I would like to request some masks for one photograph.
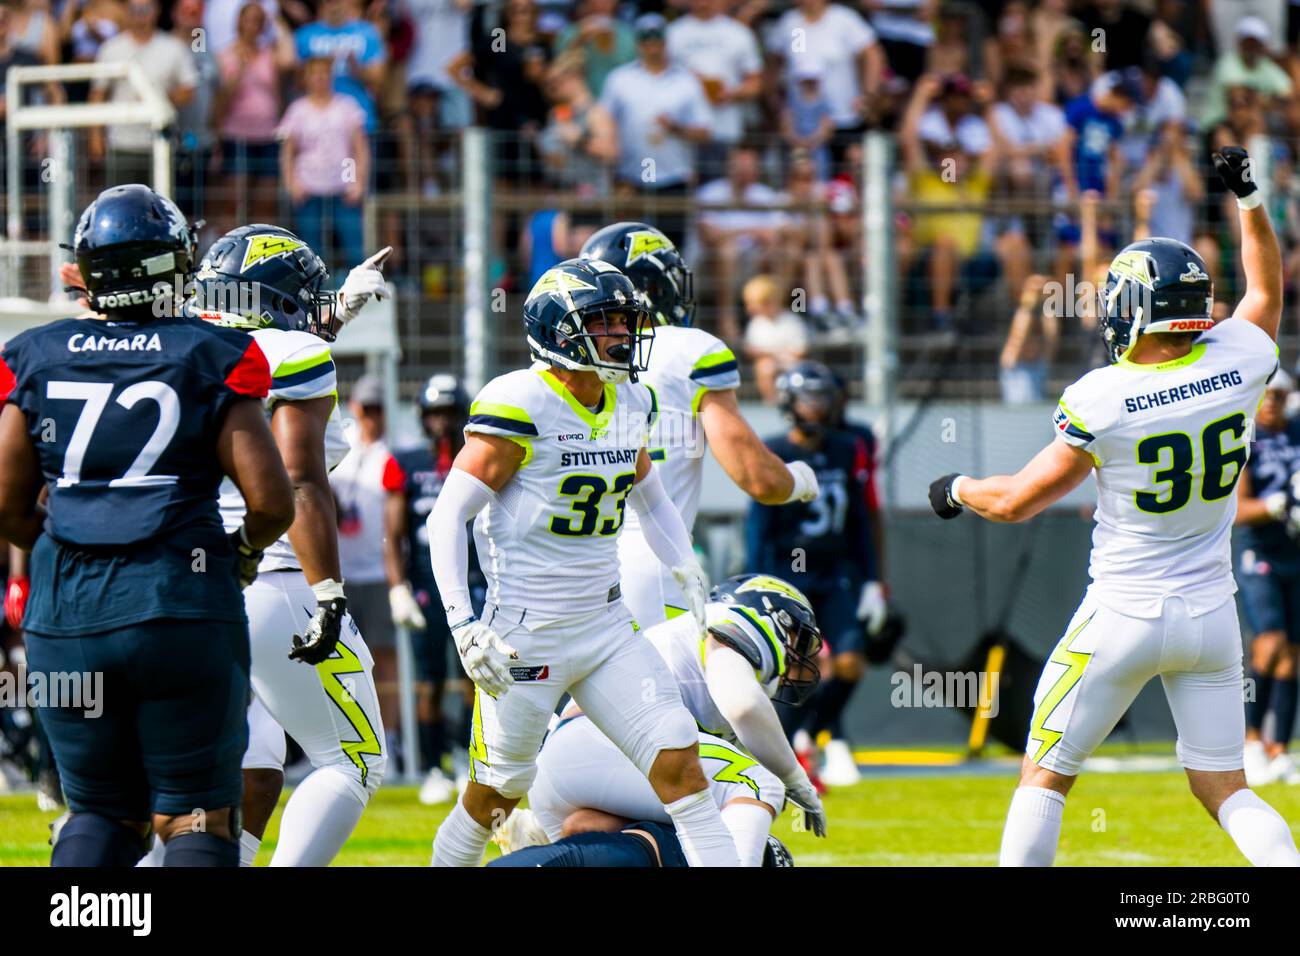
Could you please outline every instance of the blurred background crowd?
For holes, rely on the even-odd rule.
[[[745,396],[770,399],[778,370],[805,355],[826,360],[857,389],[864,349],[863,143],[872,130],[889,135],[894,202],[889,240],[898,318],[899,393],[1040,401],[1095,361],[1088,284],[1136,230],[1193,242],[1213,266],[1225,304],[1236,296],[1234,216],[1207,158],[1220,144],[1257,142],[1286,249],[1290,284],[1300,255],[1300,178],[1296,178],[1300,5],[1278,0],[641,0],[7,0],[0,7],[0,65],[135,60],[178,108],[173,138],[178,202],[214,236],[240,222],[273,220],[301,232],[340,274],[368,253],[363,240],[395,246],[387,271],[399,287],[406,390],[458,362],[464,219],[461,136],[470,125],[490,130],[491,235],[488,274],[503,332],[513,332],[518,298],[547,267],[574,253],[595,227],[614,218],[649,217],[679,243],[695,270],[700,323],[729,341],[747,364]],[[78,195],[114,182],[148,179],[150,135],[143,127],[118,127],[77,137]],[[24,202],[29,233],[40,230],[42,136],[27,136]],[[132,97],[126,83],[31,86],[31,97],[53,101]],[[499,365],[523,356],[519,336],[504,334]]]

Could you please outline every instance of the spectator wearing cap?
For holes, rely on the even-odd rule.
[[[1265,100],[1290,98],[1293,92],[1293,83],[1287,72],[1268,56],[1269,26],[1262,18],[1249,16],[1238,21],[1235,28],[1236,48],[1226,48],[1215,63],[1206,92],[1205,105],[1200,118],[1202,127],[1209,128],[1222,121],[1227,114],[1226,91],[1231,87],[1247,87],[1259,93]]]
[[[615,174],[621,187],[651,196],[686,197],[695,176],[693,147],[710,140],[712,115],[704,89],[693,73],[669,61],[665,39],[666,21],[657,13],[642,14],[635,23],[639,59],[615,69],[607,78],[600,101],[613,118],[619,132],[619,158]],[[657,213],[652,209],[650,213],[663,231],[679,245],[684,240],[685,212]]]
[[[783,139],[791,149],[804,151],[812,160],[817,181],[826,182],[831,176],[831,158],[828,144],[835,130],[831,108],[821,88],[823,73],[821,65],[813,59],[802,59],[793,68],[794,87],[782,110],[781,131]]]
[[[847,143],[856,138],[878,108],[885,67],[885,55],[875,32],[854,9],[824,0],[798,0],[797,6],[786,11],[771,28],[766,37],[767,49],[773,60],[772,78],[780,77],[780,88],[770,88],[769,95],[776,103],[785,98],[793,83],[794,66],[803,59],[816,60],[823,69],[822,89],[831,108],[837,133],[831,149],[839,160]]]
[[[220,79],[215,120],[220,136],[225,193],[247,202],[247,207],[213,210],[226,218],[219,228],[232,228],[241,222],[272,222],[276,218],[277,186],[279,175],[278,150],[275,133],[281,114],[281,87],[284,79],[297,63],[291,31],[283,19],[276,19],[272,32],[273,40],[267,41],[267,14],[264,6],[256,0],[247,0],[239,12],[235,39],[216,55]]]
[[[386,443],[385,388],[378,376],[364,375],[355,382],[348,396],[349,419],[343,424],[352,449],[328,476],[337,504],[339,562],[350,612],[375,659],[375,679],[382,687],[392,681],[396,673],[395,637],[389,605],[387,579],[383,556],[385,490],[382,477],[391,453]],[[387,728],[397,726],[389,720],[392,694],[380,694]]]
[[[741,139],[749,106],[762,92],[762,58],[753,32],[725,12],[725,0],[690,0],[688,13],[669,24],[666,34],[667,51],[671,62],[688,70],[700,80],[712,108],[712,142],[700,152],[700,174],[708,177],[720,170],[728,149]]]
[[[373,133],[377,126],[376,98],[384,83],[387,57],[385,45],[378,29],[371,23],[361,17],[358,0],[321,0],[318,20],[300,27],[295,34],[296,51],[300,60],[321,57],[329,59],[332,64],[334,90],[351,98],[364,110],[366,132]]]
[[[637,53],[636,38],[633,29],[617,18],[618,0],[583,0],[579,8],[580,14],[575,22],[566,26],[558,35],[553,46],[556,58],[571,51],[580,54],[588,86],[597,99],[602,95],[606,79],[613,70],[636,59]]]
[[[301,238],[330,261],[337,261],[326,253],[326,239],[332,225],[347,263],[359,263],[362,258],[362,226],[361,205],[367,187],[371,157],[364,112],[353,97],[337,92],[333,85],[332,58],[321,56],[308,59],[301,68],[306,94],[290,104],[276,131],[280,144],[280,174],[293,208],[295,229]]]
[[[1287,25],[1287,0],[1214,0],[1204,4],[1215,47],[1221,54],[1232,49],[1240,41],[1242,24],[1251,23],[1251,35],[1257,38],[1264,48],[1265,53],[1284,54]]]
[[[1120,146],[1126,169],[1135,171],[1142,166],[1166,123],[1184,121],[1187,114],[1186,98],[1182,91],[1172,79],[1161,75],[1158,64],[1149,58],[1140,66],[1104,73],[1094,84],[1094,89],[1103,95],[1105,90],[1122,85],[1131,92],[1129,108],[1119,116],[1124,128]]]

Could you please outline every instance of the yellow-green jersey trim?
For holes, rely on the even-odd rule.
[[[1187,354],[1181,357],[1157,364],[1144,364],[1132,362],[1127,356],[1128,352],[1115,363],[1117,367],[1144,372],[1165,372],[1189,366],[1200,360],[1205,354],[1207,347],[1206,343],[1195,343]]]
[[[605,383],[603,393],[603,402],[600,412],[594,413],[586,408],[560,380],[548,369],[539,369],[538,374],[542,379],[574,412],[582,421],[596,429],[603,429],[607,428],[613,416],[617,394],[614,385]]]

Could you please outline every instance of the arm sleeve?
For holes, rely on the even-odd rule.
[[[799,766],[774,707],[756,678],[753,668],[740,654],[726,647],[712,646],[707,655],[705,665],[705,678],[711,696],[719,711],[735,731],[742,745],[765,767],[785,782],[801,773]]]
[[[468,579],[468,559],[469,545],[467,523],[496,497],[489,487],[462,469],[453,468],[448,475],[426,522],[432,570],[449,624],[454,627],[473,616]]]
[[[665,491],[657,470],[652,466],[646,476],[633,487],[628,499],[637,513],[640,520],[641,531],[654,554],[666,567],[673,568],[696,561],[690,536],[676,507]]]
[[[741,867],[761,867],[773,819],[772,815],[763,807],[748,803],[734,803],[722,808],[721,817],[736,845]]]

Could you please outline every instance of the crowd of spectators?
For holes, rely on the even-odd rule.
[[[1267,136],[1272,201],[1280,214],[1300,205],[1300,179],[1293,170],[1300,123],[1300,5],[1268,0],[382,0],[4,0],[0,5],[0,68],[19,63],[137,62],[175,105],[177,197],[216,230],[249,220],[279,220],[347,262],[359,258],[362,203],[373,192],[428,197],[457,189],[457,135],[471,123],[493,130],[494,190],[541,197],[533,210],[497,215],[492,281],[517,291],[555,259],[571,253],[600,216],[565,199],[636,201],[686,250],[700,277],[702,320],[770,371],[820,342],[849,343],[862,324],[861,141],[868,129],[893,133],[896,145],[896,244],[907,333],[1012,332],[1002,353],[1004,374],[1017,355],[1051,356],[1055,341],[1026,345],[1031,323],[1005,321],[1042,285],[1084,274],[1085,243],[1101,258],[1130,231],[1136,195],[1147,197],[1152,229],[1197,245],[1232,290],[1235,218],[1227,195],[1207,171],[1210,150]],[[114,127],[89,137],[89,158],[107,182],[147,178],[150,140],[142,128]],[[420,275],[420,248],[407,248],[390,212],[380,222],[395,277]],[[48,85],[34,97],[103,100],[132,96],[125,83]],[[1008,398],[1034,399],[1045,376],[1003,374]],[[1300,265],[1300,223],[1284,218],[1288,265]],[[1094,218],[1094,236],[1084,236],[1084,205]]]

